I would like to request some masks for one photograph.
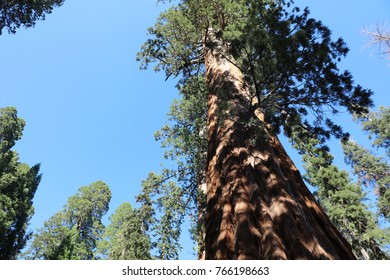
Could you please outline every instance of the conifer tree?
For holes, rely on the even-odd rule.
[[[105,228],[103,240],[98,245],[99,251],[109,259],[114,260],[146,260],[151,258],[150,253],[150,238],[146,235],[143,223],[138,209],[133,209],[130,203],[123,203],[116,209],[115,213],[110,216],[110,224]]]
[[[76,194],[68,198],[68,201],[62,210],[53,215],[34,235],[29,249],[23,256],[28,259],[59,260],[90,260],[98,258],[97,251],[97,244],[102,238],[104,227],[101,220],[108,210],[111,197],[111,192],[108,186],[102,181],[98,181],[86,186],[81,187]]]
[[[380,214],[386,219],[390,220],[390,167],[385,159],[380,157],[376,156],[367,149],[352,141],[345,141],[343,144],[343,149],[345,154],[346,162],[352,166],[354,174],[358,176],[360,183],[367,187],[371,187],[378,196],[378,204],[377,206]]]
[[[170,176],[166,174],[160,175],[154,173],[150,173],[145,181],[142,182],[142,189],[140,195],[137,196],[137,202],[141,203],[140,212],[140,216],[144,223],[143,227],[146,233],[151,238],[151,250],[153,259],[167,260],[178,259],[181,247],[179,242],[181,231],[181,227],[184,215],[184,210],[183,191],[173,180],[169,180]]]
[[[165,150],[165,159],[175,161],[175,168],[165,168],[162,173],[162,181],[165,178],[175,178],[182,188],[181,197],[176,203],[182,202],[181,208],[183,209],[186,219],[190,221],[191,227],[190,231],[192,239],[197,243],[197,251],[199,259],[204,259],[204,240],[205,230],[204,226],[206,202],[205,170],[207,150],[207,129],[206,125],[207,109],[207,92],[204,76],[194,76],[184,85],[178,85],[182,98],[173,101],[172,105],[168,114],[168,123],[155,133],[156,141],[160,141],[162,146]],[[167,192],[168,200],[170,197],[169,191]],[[159,199],[164,201],[164,195]],[[154,186],[159,187],[157,182]]]
[[[367,201],[366,194],[358,182],[354,183],[347,172],[341,170],[333,164],[333,157],[326,147],[319,145],[318,140],[312,138],[300,128],[296,127],[291,139],[295,148],[301,153],[306,173],[304,176],[305,180],[316,189],[315,195],[318,200],[328,215],[333,224],[342,232],[352,246],[353,252],[358,259],[390,259],[389,250],[385,248],[390,243],[390,232],[381,228],[378,219],[374,213],[369,210],[369,206],[363,202]]]
[[[354,259],[350,245],[331,223],[305,185],[299,172],[286,153],[276,135],[282,130],[291,137],[292,126],[301,125],[323,143],[332,135],[340,138],[344,135],[341,128],[332,122],[327,112],[338,113],[342,107],[355,114],[363,114],[371,103],[371,92],[353,85],[350,73],[338,71],[337,62],[349,51],[342,39],[331,41],[330,32],[320,21],[309,18],[309,9],[301,11],[289,1],[187,1],[183,0],[164,12],[149,31],[151,38],[146,42],[138,56],[144,67],[154,63],[156,70],[165,70],[167,77],[179,75],[178,90],[188,89],[191,82],[204,79],[207,99],[207,126],[203,131],[207,132],[207,152],[204,174],[207,190],[207,200],[205,238],[205,259]],[[194,86],[189,95],[201,93]],[[203,180],[196,180],[199,186]]]
[[[368,132],[371,139],[374,139],[373,146],[379,148],[384,148],[386,152],[388,157],[390,157],[390,107],[380,106],[378,112],[370,112],[362,116],[358,119],[362,124],[364,131]]]
[[[8,0],[6,1],[0,1],[0,34],[1,36],[3,28],[7,28],[9,33],[15,33],[17,29],[22,26],[26,27],[26,28],[34,26],[37,20],[44,20],[46,14],[50,14],[52,12],[53,8],[61,6],[65,0],[36,0],[32,1],[18,0],[14,0],[10,1]]]
[[[39,172],[40,164],[30,167],[26,164],[19,162],[19,157],[16,151],[11,150],[15,144],[22,136],[22,132],[25,125],[25,121],[17,116],[17,110],[11,106],[4,108],[0,108],[0,259],[15,259],[31,237],[31,232],[27,231],[28,224],[34,212],[33,199],[41,178]]]

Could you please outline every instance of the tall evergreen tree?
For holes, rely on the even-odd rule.
[[[164,126],[155,135],[157,141],[161,141],[162,146],[165,150],[165,158],[169,160],[175,161],[175,168],[167,169],[163,172],[163,176],[175,177],[182,188],[182,199],[176,201],[186,203],[181,206],[187,219],[191,224],[190,230],[192,238],[198,245],[198,251],[200,260],[204,258],[204,240],[205,230],[204,226],[206,202],[205,170],[207,151],[207,129],[206,125],[207,109],[207,92],[204,76],[194,76],[185,85],[179,85],[179,89],[182,95],[182,99],[174,100],[168,114],[168,123]],[[170,198],[167,191],[168,199]],[[159,199],[163,200],[164,196]]]
[[[378,224],[378,220],[365,203],[367,199],[366,194],[359,183],[353,183],[347,172],[341,170],[333,164],[333,157],[326,147],[320,145],[317,139],[313,138],[300,127],[296,127],[291,138],[295,148],[301,153],[306,173],[304,177],[310,185],[316,187],[316,197],[328,215],[333,224],[340,230],[350,243],[356,257],[360,259],[390,259],[389,252],[386,252],[386,246],[390,241],[390,232],[382,229]]]
[[[359,180],[364,186],[373,188],[378,197],[378,205],[379,212],[385,219],[390,220],[390,167],[388,163],[390,155],[390,108],[388,107],[381,106],[377,112],[372,111],[357,118],[357,121],[361,123],[363,130],[369,133],[369,138],[373,140],[372,146],[378,148],[383,148],[386,153],[386,157],[381,157],[376,155],[371,151],[361,146],[357,143],[353,141],[343,141],[343,148],[346,161],[353,169],[354,174],[358,176]]]
[[[183,200],[183,191],[173,180],[169,180],[170,175],[159,175],[154,173],[150,173],[145,181],[142,182],[142,189],[140,195],[137,196],[137,201],[141,203],[140,216],[144,223],[143,227],[152,241],[151,245],[152,257],[155,259],[167,260],[178,259],[181,247],[180,244],[181,225],[184,217],[184,205],[186,204]]]
[[[151,37],[144,45],[138,57],[146,68],[151,62],[156,64],[155,70],[164,70],[167,76],[180,76],[178,87],[184,89],[199,76],[204,75],[207,94],[207,151],[205,177],[207,188],[207,208],[205,242],[205,258],[210,259],[347,259],[354,258],[349,244],[331,223],[305,185],[298,171],[286,153],[276,135],[283,128],[286,134],[290,137],[292,124],[303,126],[323,142],[332,135],[343,137],[342,129],[331,121],[326,112],[336,113],[345,107],[349,112],[359,114],[365,112],[367,106],[371,105],[370,92],[353,85],[350,73],[338,71],[337,63],[348,51],[342,39],[332,42],[329,30],[320,22],[310,18],[308,8],[301,12],[298,8],[293,8],[290,1],[200,1],[182,0],[161,15],[154,27],[149,30]],[[189,94],[199,94],[198,89]]]
[[[98,246],[100,251],[109,259],[114,260],[144,260],[151,259],[150,251],[151,247],[150,237],[146,235],[144,226],[138,209],[133,209],[130,203],[123,203],[117,208],[115,212],[110,218],[110,223],[106,228],[104,234],[104,238]]]
[[[69,197],[68,202],[63,209],[51,217],[34,235],[29,249],[24,256],[28,259],[65,260],[69,259],[76,260],[89,260],[96,259],[97,242],[101,240],[104,228],[101,220],[108,210],[111,197],[111,192],[108,186],[102,181],[98,181],[87,186],[81,187],[75,195]]]
[[[34,26],[37,20],[44,20],[46,14],[50,14],[52,12],[53,8],[61,6],[65,0],[36,0],[32,1],[18,0],[4,0],[0,2],[0,35],[2,34],[2,30],[5,28],[11,33],[15,33],[18,28],[22,26],[26,27],[26,28]]]
[[[345,141],[343,144],[343,149],[345,154],[346,162],[352,166],[354,174],[358,176],[360,183],[367,187],[372,187],[377,195],[378,197],[378,204],[377,206],[380,214],[386,219],[390,220],[390,167],[385,159],[380,157],[376,156],[367,149],[352,141]]]
[[[371,139],[374,139],[373,146],[379,148],[384,148],[386,152],[388,157],[390,157],[390,107],[380,106],[378,112],[370,112],[362,116],[358,119],[362,124],[364,130],[369,133]]]
[[[34,212],[33,199],[41,178],[39,171],[40,165],[38,164],[32,167],[20,162],[17,152],[11,150],[15,144],[22,136],[22,132],[25,125],[25,121],[17,116],[17,110],[11,106],[4,108],[0,108],[0,259],[15,259],[20,252],[25,246],[31,235],[31,233],[27,231],[28,223]]]

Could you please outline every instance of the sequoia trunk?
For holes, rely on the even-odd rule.
[[[240,70],[226,54],[225,48],[220,40],[210,31],[208,42],[205,46],[205,59],[207,82],[209,88],[208,107],[208,164],[206,172],[207,194],[206,243],[206,259],[354,259],[350,245],[330,222],[326,215],[316,202],[313,196],[304,183],[298,170],[287,154],[276,135],[272,134],[260,111],[251,112],[250,106],[253,102]],[[257,116],[258,126],[249,125],[254,114]]]

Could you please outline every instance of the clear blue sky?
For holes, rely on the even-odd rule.
[[[133,203],[141,182],[149,172],[159,170],[163,152],[152,134],[163,125],[170,103],[177,93],[172,80],[165,83],[163,73],[156,74],[152,70],[140,71],[135,56],[141,45],[147,39],[146,29],[152,25],[163,7],[157,5],[155,0],[113,0],[109,1],[95,0],[66,0],[63,6],[57,9],[43,21],[37,22],[35,29],[19,29],[15,35],[4,34],[0,36],[0,78],[1,84],[0,107],[16,106],[20,115],[27,123],[22,140],[15,147],[23,162],[30,164],[40,163],[43,177],[34,200],[35,214],[31,222],[31,230],[39,227],[65,204],[68,197],[74,194],[80,186],[87,185],[97,180],[104,180],[110,187],[113,195],[109,215],[124,201]],[[386,21],[390,24],[390,1],[382,0],[362,1],[348,1],[334,0],[322,1],[296,0],[296,5],[310,7],[313,17],[320,19],[332,30],[335,38],[343,37],[351,50],[349,56],[339,66],[351,70],[356,82],[375,91],[375,104],[389,106],[390,72],[389,61],[379,59],[372,48],[365,48],[367,40],[361,33],[361,29]],[[338,119],[352,132],[354,138],[359,140],[362,136],[357,127],[349,121],[350,116],[344,115]],[[192,245],[183,244],[182,258],[191,258]],[[342,163],[339,146],[337,142],[332,147],[338,162]],[[299,158],[292,152],[294,161],[299,165]]]

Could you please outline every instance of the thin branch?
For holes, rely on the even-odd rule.
[[[390,31],[386,30],[385,24],[380,25],[378,23],[374,31],[368,29],[364,29],[362,32],[370,37],[370,42],[367,44],[370,46],[375,45],[379,48],[378,49],[380,55],[387,54],[388,54],[388,59],[390,59]],[[385,50],[382,50],[382,49],[383,44],[385,48]]]

